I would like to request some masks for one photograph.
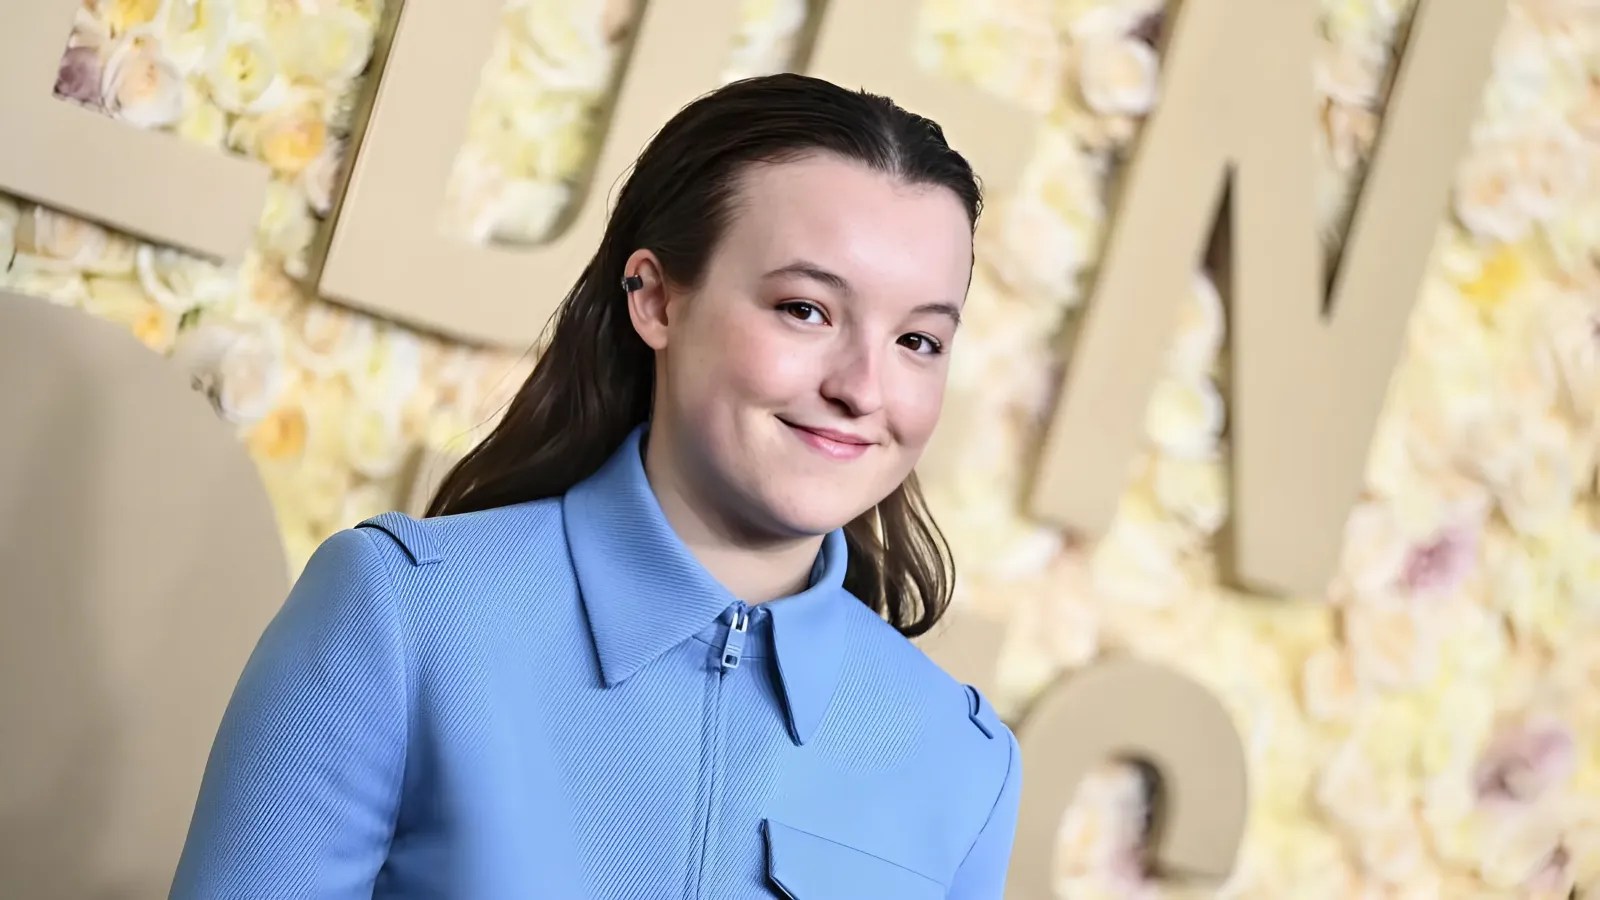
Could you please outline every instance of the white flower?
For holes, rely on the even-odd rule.
[[[1476,236],[1506,243],[1518,242],[1529,233],[1532,223],[1527,207],[1519,199],[1518,173],[1511,155],[1500,147],[1482,148],[1471,154],[1458,171],[1454,199],[1455,214],[1465,228]]]
[[[372,54],[374,38],[374,23],[353,9],[338,5],[324,5],[314,12],[287,19],[273,34],[285,74],[306,83],[328,86],[337,86],[353,79],[365,69]]]
[[[613,50],[603,30],[601,11],[592,3],[555,2],[551,0],[518,0],[508,9],[513,54],[519,65],[536,77],[541,84],[555,90],[597,95],[608,87],[614,62]]]
[[[94,223],[40,206],[30,206],[23,211],[15,227],[15,242],[18,253],[30,255],[37,269],[63,271],[96,269],[107,256],[111,245],[111,237],[105,229]]]
[[[807,0],[741,0],[740,23],[729,65],[723,76],[724,82],[782,71],[793,48],[793,42],[807,18]]]
[[[170,0],[167,7],[168,13],[163,22],[165,42],[169,58],[184,76],[194,75],[203,68],[213,49],[222,47],[237,18],[234,0]]]
[[[360,365],[351,372],[351,382],[357,397],[363,402],[382,409],[399,410],[421,381],[423,348],[421,340],[412,332],[391,325],[383,328],[370,350],[360,361]]]
[[[269,181],[265,209],[258,230],[258,247],[270,258],[281,261],[286,271],[294,277],[305,275],[304,253],[315,236],[316,222],[311,213],[307,198],[294,182]]]
[[[238,289],[238,272],[191,256],[180,251],[143,244],[136,253],[136,269],[140,283],[147,294],[165,309],[180,314],[194,308],[215,307],[236,297]]]
[[[1183,459],[1159,455],[1153,464],[1153,486],[1156,497],[1163,507],[1177,515],[1203,534],[1209,535],[1217,531],[1225,520],[1228,508],[1227,483],[1224,461],[1219,457],[1208,459]]]
[[[275,322],[265,320],[246,328],[204,325],[182,336],[173,353],[173,360],[190,373],[197,386],[207,393],[224,417],[235,423],[247,425],[258,421],[271,411],[289,384],[289,373],[284,363],[284,344],[281,331]]]
[[[1325,40],[1320,43],[1314,67],[1316,87],[1320,93],[1341,105],[1362,108],[1374,108],[1378,103],[1380,90],[1388,65],[1387,48],[1376,41],[1364,40]]]
[[[1537,534],[1565,514],[1570,507],[1578,489],[1573,439],[1566,426],[1551,416],[1529,416],[1512,431],[1508,429],[1504,436],[1509,441],[1514,441],[1515,452],[1510,457],[1510,470],[1492,486],[1503,513],[1514,528],[1521,534]]]
[[[1159,86],[1159,61],[1153,49],[1146,43],[1130,38],[1089,40],[1082,46],[1079,59],[1079,88],[1089,108],[1103,115],[1142,116],[1155,107]]]
[[[224,148],[229,131],[228,114],[213,104],[203,92],[187,82],[183,87],[182,111],[174,130],[187,141],[215,149]]]
[[[331,212],[334,204],[334,192],[343,170],[347,142],[339,137],[328,141],[320,152],[301,174],[301,183],[311,208],[318,216],[325,217]]]
[[[141,128],[161,128],[177,123],[183,114],[184,84],[182,75],[172,61],[165,56],[160,41],[148,30],[129,31],[113,45],[103,71],[101,91],[106,110],[119,119]]]
[[[237,114],[259,115],[277,107],[287,98],[288,88],[266,35],[257,25],[237,21],[217,47],[215,52],[205,63],[204,76],[214,102],[227,111]]]
[[[351,465],[360,473],[374,479],[384,479],[395,475],[404,463],[412,449],[403,438],[400,415],[394,410],[359,405],[346,418],[344,434],[346,455]]]
[[[1162,451],[1172,456],[1185,459],[1206,459],[1214,454],[1225,417],[1224,402],[1210,378],[1183,378],[1167,377],[1157,384],[1147,408],[1145,423],[1145,432]]]
[[[327,302],[314,302],[309,304],[296,316],[294,336],[288,343],[288,349],[295,362],[318,377],[328,378],[341,373],[352,373],[360,370],[371,351],[376,336],[376,326],[371,318]]]
[[[1343,614],[1344,632],[1358,681],[1378,687],[1396,689],[1416,688],[1426,683],[1437,672],[1439,639],[1434,626],[1414,608],[1403,600],[1388,598],[1368,598],[1346,605]]]
[[[1198,378],[1206,375],[1212,370],[1225,337],[1226,317],[1222,299],[1215,285],[1205,273],[1197,272],[1193,279],[1193,290],[1180,307],[1178,333],[1168,356],[1168,372],[1181,378]]]
[[[536,244],[548,238],[571,199],[571,187],[565,183],[513,178],[505,181],[501,186],[500,197],[495,209],[492,236],[495,240],[513,244]]]

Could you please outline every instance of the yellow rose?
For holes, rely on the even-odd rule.
[[[278,463],[290,463],[299,459],[306,449],[307,423],[304,409],[295,402],[277,407],[250,429],[246,440],[247,446],[255,459]]]
[[[242,321],[258,321],[264,319],[283,320],[288,318],[308,300],[304,290],[275,263],[252,250],[240,268],[240,289],[233,311],[235,317]]]
[[[327,302],[315,301],[303,307],[290,321],[292,337],[288,345],[291,355],[297,363],[319,377],[326,378],[336,374],[353,372],[363,364],[372,347],[376,333],[375,323],[370,317]]]
[[[391,411],[398,411],[418,386],[422,369],[422,341],[413,333],[391,324],[383,327],[369,351],[356,359],[357,364],[350,372],[351,384],[356,396],[369,405]]]
[[[112,35],[120,35],[127,32],[153,23],[164,5],[163,0],[92,0],[91,5],[98,19],[109,31]]]
[[[180,121],[184,107],[184,84],[182,74],[166,56],[158,39],[150,32],[136,31],[123,36],[112,48],[104,70],[102,90],[106,110],[119,119],[141,128],[163,128]]]
[[[230,140],[235,146],[253,153],[277,173],[291,178],[300,175],[326,149],[328,132],[320,107],[312,97],[303,95],[294,102],[287,102],[264,114],[258,120],[240,119],[230,132]]]
[[[176,333],[177,318],[154,302],[145,294],[136,281],[120,278],[95,276],[87,279],[87,296],[83,302],[84,309],[94,315],[127,328],[134,336],[151,349],[164,353],[169,348]]]

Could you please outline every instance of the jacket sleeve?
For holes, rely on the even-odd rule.
[[[400,624],[385,560],[365,530],[336,533],[316,551],[285,603],[260,638],[236,686],[211,751],[170,895],[173,900],[243,900],[292,897],[319,900],[372,897],[375,878],[385,860],[399,802],[408,733],[408,674]]]
[[[1000,900],[1003,896],[1020,805],[1022,774],[1020,748],[1014,735],[1007,729],[1003,732],[1009,744],[1008,768],[1004,782],[986,823],[957,872],[947,895],[947,900]]]

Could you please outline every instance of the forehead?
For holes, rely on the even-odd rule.
[[[961,304],[969,280],[972,256],[971,228],[960,199],[949,189],[927,185],[908,185],[896,178],[837,157],[818,155],[787,163],[754,166],[744,174],[734,216],[723,247],[729,265],[757,275],[802,259],[841,276],[866,297],[905,298],[911,305],[935,301]]]

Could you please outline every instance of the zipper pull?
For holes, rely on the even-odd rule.
[[[738,667],[741,661],[744,639],[748,629],[750,618],[749,612],[741,603],[735,607],[732,620],[721,652],[720,669],[724,674]]]

